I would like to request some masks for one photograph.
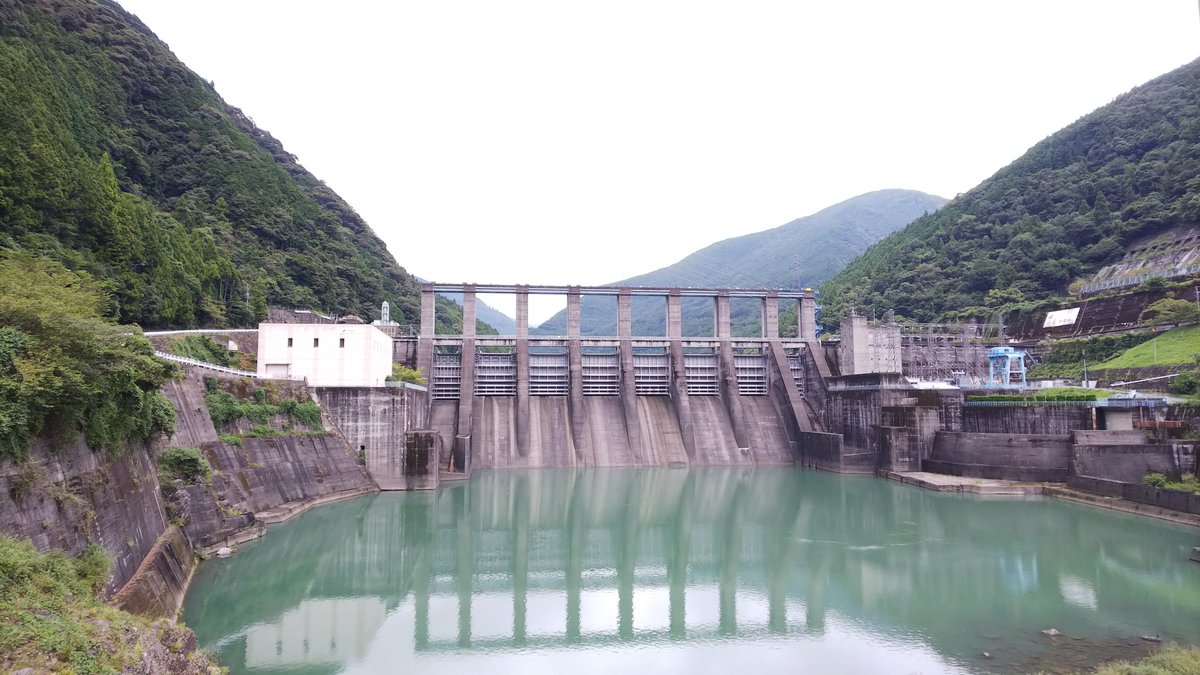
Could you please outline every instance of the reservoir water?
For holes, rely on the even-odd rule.
[[[1200,565],[1187,559],[1191,547],[1200,545],[1200,530],[1050,499],[996,498],[936,493],[871,477],[845,476],[790,467],[478,472],[470,480],[419,493],[383,493],[317,508],[269,531],[267,538],[242,547],[232,558],[201,563],[185,603],[183,619],[233,673],[664,673],[943,673],[1074,672],[1115,656],[1133,658],[1154,647],[1141,636],[1200,645]]]

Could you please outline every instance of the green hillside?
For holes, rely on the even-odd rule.
[[[1134,346],[1114,358],[1094,366],[1095,370],[1148,367],[1159,365],[1183,365],[1194,364],[1200,353],[1200,325],[1172,329]]]
[[[923,214],[935,211],[947,202],[943,198],[912,190],[889,189],[859,195],[773,229],[721,241],[693,253],[673,265],[614,283],[619,286],[782,288],[815,287],[835,274],[873,242],[902,227]],[[611,310],[603,311],[599,303],[585,298],[582,308],[583,333],[601,335],[615,335],[615,319]],[[663,333],[664,320],[661,308],[634,304],[634,330],[644,334]],[[711,333],[711,321],[697,302],[695,307],[685,307],[685,334],[699,335]],[[735,305],[732,310],[734,324],[743,335],[758,330],[758,317],[751,315],[752,307]],[[565,334],[565,312],[561,312],[538,328],[538,333]]]
[[[375,317],[381,300],[390,300],[397,321],[415,321],[419,315],[418,287],[359,216],[330,189],[300,166],[278,141],[220,98],[211,85],[186,68],[142,22],[107,0],[30,0],[0,3],[0,246],[46,256],[106,282],[115,318],[147,327],[247,325],[264,316],[266,303]]]
[[[825,317],[840,317],[854,307],[861,312],[895,310],[898,315],[920,321],[959,316],[990,316],[1000,308],[1018,309],[1065,294],[1070,283],[1119,258],[1130,241],[1174,226],[1200,223],[1200,59],[1137,88],[1043,140],[1010,165],[940,209],[879,242],[821,288]]]

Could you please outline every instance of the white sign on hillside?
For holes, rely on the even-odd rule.
[[[1079,307],[1068,309],[1048,312],[1043,325],[1044,328],[1056,327],[1073,325],[1076,321],[1080,311]]]

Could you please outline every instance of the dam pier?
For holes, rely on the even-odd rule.
[[[810,290],[773,290],[448,284],[426,284],[423,288],[420,332],[416,342],[416,366],[427,375],[430,403],[429,421],[443,450],[444,471],[466,474],[473,467],[657,466],[703,464],[793,464],[804,434],[820,428],[803,395],[825,360],[816,336],[814,293]],[[479,335],[474,328],[478,293],[515,295],[517,316],[514,336]],[[567,300],[566,335],[531,335],[528,320],[530,294],[563,295]],[[615,298],[615,336],[582,335],[581,302],[586,295]],[[462,335],[436,335],[435,294],[443,292],[462,293],[463,325]],[[665,309],[665,335],[639,335],[633,330],[632,309],[635,297],[656,299]],[[702,297],[712,304],[711,336],[683,335],[683,300]],[[733,337],[730,307],[733,299],[760,306],[761,329],[758,337]],[[796,303],[799,317],[797,335],[779,335],[780,301]]]

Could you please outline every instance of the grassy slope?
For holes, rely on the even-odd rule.
[[[1173,329],[1133,347],[1114,358],[1095,366],[1096,369],[1113,369],[1147,367],[1157,365],[1181,365],[1192,364],[1200,353],[1200,325]]]
[[[155,622],[123,612],[98,600],[95,594],[107,575],[108,561],[98,547],[91,549],[78,559],[71,559],[60,553],[40,554],[27,542],[0,535],[0,671],[9,672],[31,667],[35,672],[143,672],[147,666],[160,672],[208,672],[208,661],[200,652],[185,654],[186,629],[164,621]]]

